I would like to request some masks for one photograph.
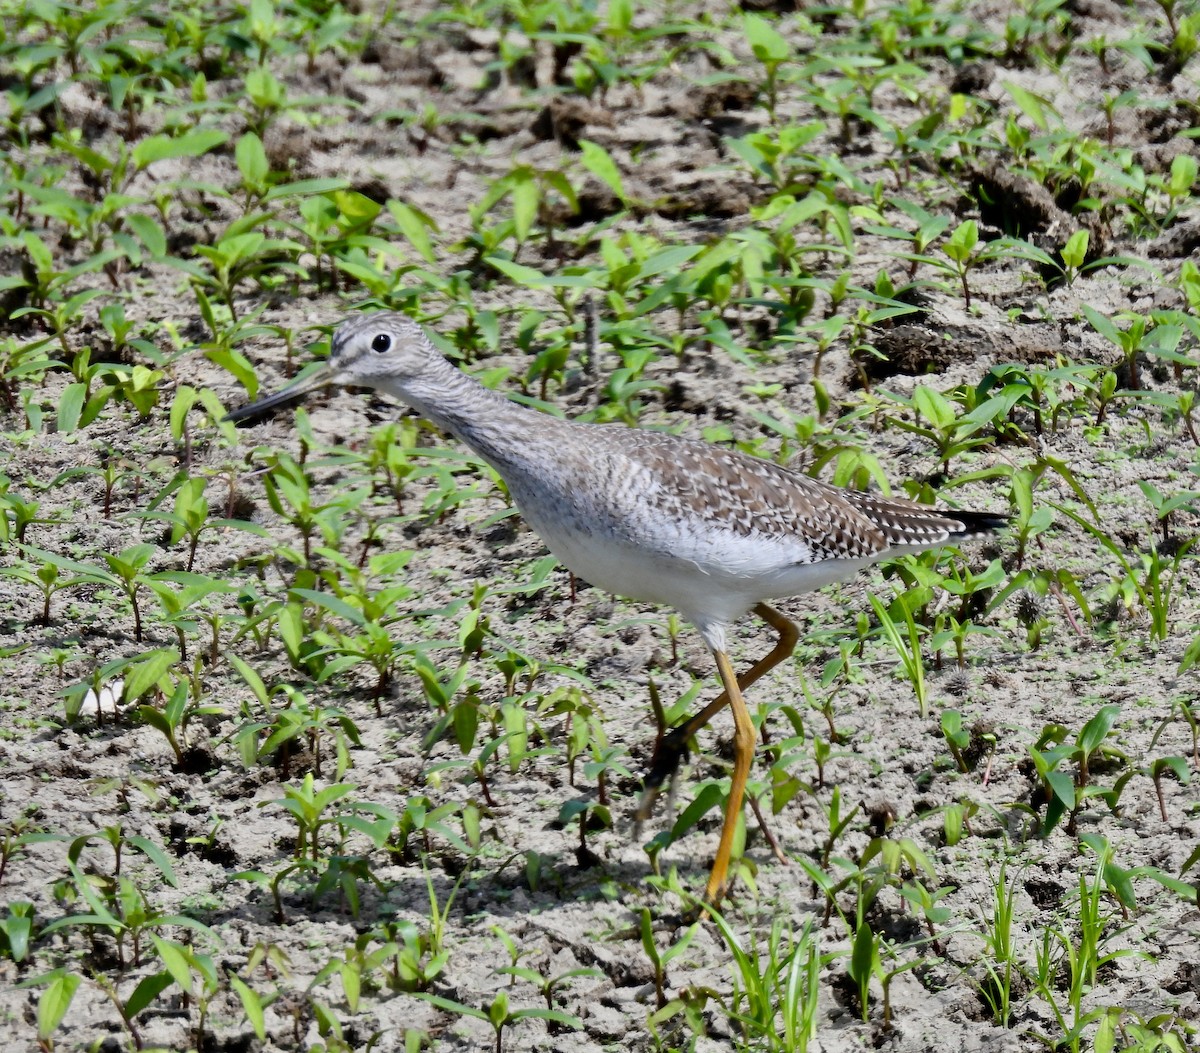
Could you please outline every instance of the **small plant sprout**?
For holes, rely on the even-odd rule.
[[[559,1010],[538,1007],[513,1009],[507,991],[502,990],[497,992],[490,1003],[482,1007],[475,1007],[440,996],[424,992],[416,992],[411,996],[423,1000],[452,1015],[480,1020],[489,1025],[494,1033],[493,1053],[503,1053],[503,1036],[505,1028],[526,1019],[541,1019],[576,1031],[583,1030],[583,1023],[577,1017]]]
[[[920,633],[903,595],[898,601],[903,616],[906,632],[902,635],[901,628],[897,626],[886,606],[872,594],[869,599],[882,627],[884,636],[900,661],[906,676],[913,688],[920,716],[926,716],[927,701],[926,684],[921,646]]]
[[[1168,818],[1162,783],[1165,777],[1172,776],[1181,786],[1187,786],[1190,782],[1191,774],[1187,761],[1182,757],[1176,756],[1158,757],[1150,763],[1148,771],[1154,785],[1161,818],[1164,823],[1168,822]]]
[[[649,908],[643,907],[640,912],[639,923],[642,946],[653,968],[655,992],[657,1008],[662,1009],[667,1003],[665,990],[666,986],[667,969],[671,962],[685,953],[693,940],[699,927],[700,922],[695,922],[684,931],[681,936],[664,951],[660,951],[655,937],[653,920]]]

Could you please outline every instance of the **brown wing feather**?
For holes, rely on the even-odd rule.
[[[809,545],[818,557],[871,558],[892,547],[933,546],[1002,528],[1007,518],[986,513],[943,511],[905,499],[892,499],[832,486],[768,461],[706,443],[664,434],[640,432],[627,451],[665,481],[684,514],[716,523],[747,536],[756,533],[776,533],[797,537]]]
[[[746,536],[771,533],[798,538],[807,544],[818,558],[872,558],[890,546],[885,531],[847,498],[847,492],[757,458],[709,444],[663,434],[646,441],[648,433],[640,431],[638,442],[626,451],[656,474],[685,514],[729,529]]]

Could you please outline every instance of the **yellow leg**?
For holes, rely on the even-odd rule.
[[[792,655],[799,638],[799,632],[791,621],[766,604],[759,602],[753,612],[773,627],[779,634],[775,645],[771,651],[736,679],[736,686],[741,691],[745,691],[765,674]],[[691,738],[730,702],[730,694],[727,688],[701,711],[675,730],[685,741]]]
[[[659,743],[646,782],[646,788],[635,815],[639,822],[648,819],[663,782],[673,774],[686,750],[687,744],[713,717],[732,701],[727,682],[722,692],[702,710],[674,729]],[[773,668],[792,655],[799,637],[798,631],[792,622],[767,604],[759,602],[753,612],[777,630],[778,638],[773,649],[734,681],[737,691],[744,691]]]
[[[705,891],[705,902],[714,905],[720,901],[726,889],[728,871],[737,824],[741,815],[745,789],[754,754],[755,736],[753,724],[742,695],[738,679],[726,655],[719,651],[714,653],[721,679],[727,695],[734,722],[734,767],[718,849]]]

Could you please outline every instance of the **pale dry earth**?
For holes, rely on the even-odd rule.
[[[385,544],[410,549],[408,611],[393,637],[453,638],[454,623],[433,613],[487,585],[483,609],[493,630],[528,655],[584,672],[611,743],[627,748],[631,777],[612,786],[615,827],[589,837],[600,866],[577,866],[575,830],[558,826],[560,805],[595,789],[569,785],[560,754],[494,774],[480,853],[455,891],[466,858],[437,837],[425,862],[375,860],[357,919],[330,897],[286,896],[286,923],[274,920],[269,895],[234,875],[284,865],[294,849],[295,826],[281,808],[282,774],[273,766],[244,767],[229,739],[247,689],[226,662],[205,676],[205,694],[221,711],[192,733],[207,761],[196,771],[177,771],[162,736],[126,714],[103,725],[66,722],[61,691],[110,659],[173,643],[174,633],[153,623],[139,645],[128,609],[92,588],[59,599],[50,626],[35,625],[35,594],[11,581],[0,586],[4,671],[0,699],[0,818],[26,816],[71,838],[115,823],[165,846],[180,881],[171,889],[135,857],[129,874],[149,880],[162,911],[187,911],[218,932],[217,961],[240,969],[257,943],[282,948],[291,968],[272,977],[284,996],[267,1010],[267,1042],[254,1040],[231,994],[214,1006],[208,1049],[309,1049],[319,1038],[304,992],[320,968],[383,917],[427,918],[430,882],[447,913],[447,966],[431,990],[475,1007],[509,984],[501,928],[519,945],[523,964],[550,974],[595,969],[560,989],[557,1004],[583,1021],[578,1035],[529,1019],[505,1034],[508,1049],[652,1050],[653,972],[634,930],[643,905],[660,919],[659,945],[679,937],[679,900],[650,886],[648,859],[629,822],[654,737],[646,689],[651,677],[664,698],[713,690],[709,656],[686,628],[674,665],[666,615],[581,587],[575,600],[562,567],[527,592],[546,550],[516,518],[502,518],[504,493],[480,474],[476,497],[437,517],[414,511],[385,529]],[[819,1050],[1036,1050],[1056,1027],[1043,1000],[1018,997],[1011,1029],[993,1025],[979,995],[982,924],[1002,858],[1016,884],[1017,954],[1032,963],[1038,939],[1096,860],[1077,834],[1105,836],[1119,865],[1178,872],[1200,838],[1198,786],[1165,781],[1165,823],[1149,777],[1133,776],[1114,815],[1099,803],[1082,810],[1076,832],[1033,837],[1028,748],[1050,721],[1076,730],[1104,703],[1122,706],[1115,741],[1136,769],[1165,754],[1191,755],[1191,733],[1170,707],[1200,699],[1195,674],[1175,672],[1200,620],[1194,559],[1178,581],[1168,640],[1151,643],[1142,611],[1119,623],[1087,624],[1073,602],[1046,601],[1043,644],[1030,651],[1012,599],[985,621],[994,634],[971,639],[966,676],[931,670],[930,715],[922,718],[893,652],[875,639],[833,708],[842,740],[822,785],[767,819],[790,864],[778,863],[751,818],[747,853],[755,878],[732,893],[727,916],[743,938],[765,939],[773,921],[818,925],[823,950],[845,951],[849,936],[837,917],[822,926],[823,900],[796,860],[820,856],[832,792],[862,810],[837,852],[861,853],[880,813],[930,855],[953,922],[925,963],[893,982],[891,1019],[862,1022],[840,956],[822,971]],[[435,218],[445,246],[471,231],[466,209],[515,161],[549,167],[574,154],[540,129],[541,95],[503,79],[485,88],[498,34],[489,29],[455,32],[413,46],[396,23],[356,62],[321,54],[314,72],[283,68],[290,95],[349,95],[358,107],[328,106],[316,126],[277,125],[266,144],[300,176],[345,175],[354,187],[417,205]],[[704,58],[684,58],[638,91],[619,87],[575,119],[623,165],[629,195],[644,201],[686,198],[686,207],[625,216],[616,225],[664,238],[712,236],[744,224],[757,190],[722,148],[722,137],[762,124],[760,110],[706,111],[695,84],[712,70]],[[1079,316],[1084,302],[1108,315],[1175,303],[1159,276],[1111,267],[1047,293],[1011,260],[981,274],[972,311],[951,291],[930,290],[924,327],[950,347],[932,371],[882,383],[902,395],[919,383],[945,391],[1019,355],[1087,361],[1115,358]],[[653,363],[641,423],[698,435],[719,424],[741,439],[764,433],[750,412],[811,414],[811,356],[782,343],[752,366],[713,349]],[[451,740],[422,747],[435,720],[415,676],[401,672],[377,718],[361,673],[300,689],[346,711],[362,733],[345,777],[357,798],[401,810],[408,795],[427,794],[434,803],[479,801],[478,784],[430,768],[459,756]],[[1154,521],[1137,482],[1184,489],[1197,454],[1180,426],[1137,411],[1088,433],[1080,420],[1041,437],[1042,452],[1064,460],[1101,511],[1106,532],[1134,544]],[[1200,1021],[1200,911],[1144,879],[1135,911],[1112,922],[1108,947],[1134,950],[1104,968],[1086,1003]],[[122,409],[77,432],[17,439],[22,421],[8,414],[0,471],[34,492],[108,446],[164,484],[181,465],[161,407],[144,422]],[[753,689],[750,702],[802,701],[873,593],[886,597],[896,585],[879,571],[781,606],[802,628],[797,658]],[[491,1029],[387,988],[368,990],[353,1014],[335,978],[311,995],[337,1008],[351,1049],[402,1050],[406,1028],[427,1031],[436,1050],[490,1048]],[[101,517],[97,480],[79,478],[39,494],[55,521],[31,527],[32,544],[77,558],[160,537],[162,525],[134,516],[148,495],[119,489],[111,517]],[[1003,106],[1002,78],[1048,97],[1072,128],[1095,124],[1097,93],[1121,90],[1080,57],[1058,74],[1005,68],[980,94]],[[53,937],[23,966],[0,962],[0,1032],[14,1048],[35,1048],[35,992],[16,982],[84,956],[84,948]],[[151,265],[122,279],[129,318],[202,339],[193,297],[176,272]],[[1062,515],[1029,552],[1030,564],[1071,570],[1089,596],[1114,578],[1111,555]],[[289,412],[228,439],[206,420],[193,433],[191,471],[218,473],[257,447],[299,451]],[[311,429],[321,445],[351,444],[403,411],[377,397],[342,391],[310,402]],[[11,863],[2,888],[6,900],[31,899],[43,920],[64,914],[51,886],[66,873],[64,841],[50,841]],[[366,300],[359,289],[340,295],[271,296],[260,320],[295,332],[298,349]],[[59,1032],[56,1049],[128,1048],[109,1000],[85,982]],[[949,767],[936,716],[951,705],[993,729],[997,743],[987,780]],[[670,991],[709,988],[728,998],[733,978],[728,950],[707,923],[669,970]],[[905,432],[862,430],[893,484],[937,474],[929,446]],[[713,812],[660,856],[693,891],[703,885],[720,821]],[[266,542],[232,530],[200,548],[195,570],[241,581]],[[189,1048],[189,1015],[178,996],[164,996],[142,1019],[147,1045]],[[228,407],[246,398],[230,376],[196,352],[178,360],[176,381],[213,390]],[[700,779],[719,777],[730,728],[719,718],[679,786],[681,808]],[[1174,133],[1150,142],[1149,122],[1128,121],[1118,134],[1161,168],[1195,140]],[[286,375],[282,343],[264,334],[243,347],[268,390]],[[861,397],[846,349],[835,345],[821,367],[835,402]],[[294,677],[278,639],[259,650],[225,640],[269,681]],[[887,890],[876,919],[900,942],[921,938],[920,920]],[[964,798],[979,805],[969,838],[945,848],[939,808]],[[879,267],[898,268],[885,243],[859,232],[854,279],[868,285]],[[1076,4],[1078,33],[1118,32],[1125,7]],[[593,393],[580,369],[547,399],[568,415],[587,410]],[[61,100],[69,126],[95,117],[105,138],[103,101],[75,88]],[[429,106],[449,116],[425,139],[381,115]],[[732,1049],[729,1019],[710,1005],[696,1050]],[[965,545],[963,558],[977,571],[997,556],[1015,570],[1011,540]],[[949,496],[964,506],[1004,510],[1004,493],[982,481]],[[206,156],[192,175],[219,184],[233,182],[231,151]],[[1020,459],[1024,451],[989,445],[961,459],[972,470]],[[239,481],[259,523],[283,532],[250,473]],[[538,295],[499,284],[476,302],[500,311]],[[443,333],[462,320],[456,304],[422,302],[419,310]],[[747,661],[770,644],[765,629],[741,626],[734,651]],[[232,216],[186,219],[182,236],[205,242]],[[1080,507],[1069,486],[1050,476],[1037,499]],[[1164,101],[1195,93],[1186,72],[1171,85],[1141,84]],[[481,364],[524,375],[525,361],[509,349]],[[337,466],[314,468],[317,492],[334,492],[342,476]],[[151,569],[182,568],[180,548],[161,548]],[[501,678],[479,666],[483,698],[503,696]],[[1148,258],[1147,245],[1122,243],[1117,232],[1106,252]],[[54,646],[77,652],[61,676],[45,658]],[[41,398],[51,408],[69,377],[49,374]],[[541,884],[531,890],[524,865],[531,852],[543,859]],[[865,132],[857,161],[867,166],[884,148]],[[405,499],[417,511],[432,487],[416,477]],[[541,1003],[531,985],[511,987],[514,1006]],[[270,566],[260,588],[285,592],[286,578]],[[1195,536],[1196,514],[1178,515],[1177,536]],[[931,90],[955,72],[934,62],[928,72]],[[813,760],[800,754],[793,773],[815,782]],[[964,203],[939,199],[925,206],[968,216]],[[111,860],[97,844],[83,856],[104,871]],[[1154,257],[1159,274],[1174,276],[1180,259]],[[745,44],[725,29],[713,35],[744,56]],[[984,4],[979,21],[1002,19],[1004,5]],[[780,386],[764,400],[747,393],[749,384]],[[443,437],[422,432],[423,446],[454,449]],[[805,710],[806,729],[823,732],[823,718]],[[531,247],[522,263],[554,268]],[[663,807],[645,841],[671,822]],[[28,322],[7,322],[5,333],[26,334]],[[543,690],[572,683],[552,672]],[[883,93],[880,108],[908,105]],[[1174,383],[1163,369],[1149,383]]]

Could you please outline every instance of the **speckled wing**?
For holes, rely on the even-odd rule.
[[[658,478],[662,486],[660,500],[670,501],[673,507],[663,509],[663,514],[683,516],[708,526],[721,526],[743,537],[762,536],[801,541],[812,552],[814,559],[843,558],[876,558],[889,547],[888,533],[848,499],[847,493],[769,462],[705,443],[663,434],[637,432],[638,440],[624,451]]]
[[[942,511],[904,499],[888,499],[863,492],[834,487],[770,462],[709,444],[663,434],[637,432],[638,442],[625,451],[661,480],[664,492],[677,503],[672,511],[709,524],[719,524],[741,536],[770,535],[802,541],[818,559],[875,559],[891,549],[924,548],[989,532],[1006,525],[1006,517],[986,513]]]

